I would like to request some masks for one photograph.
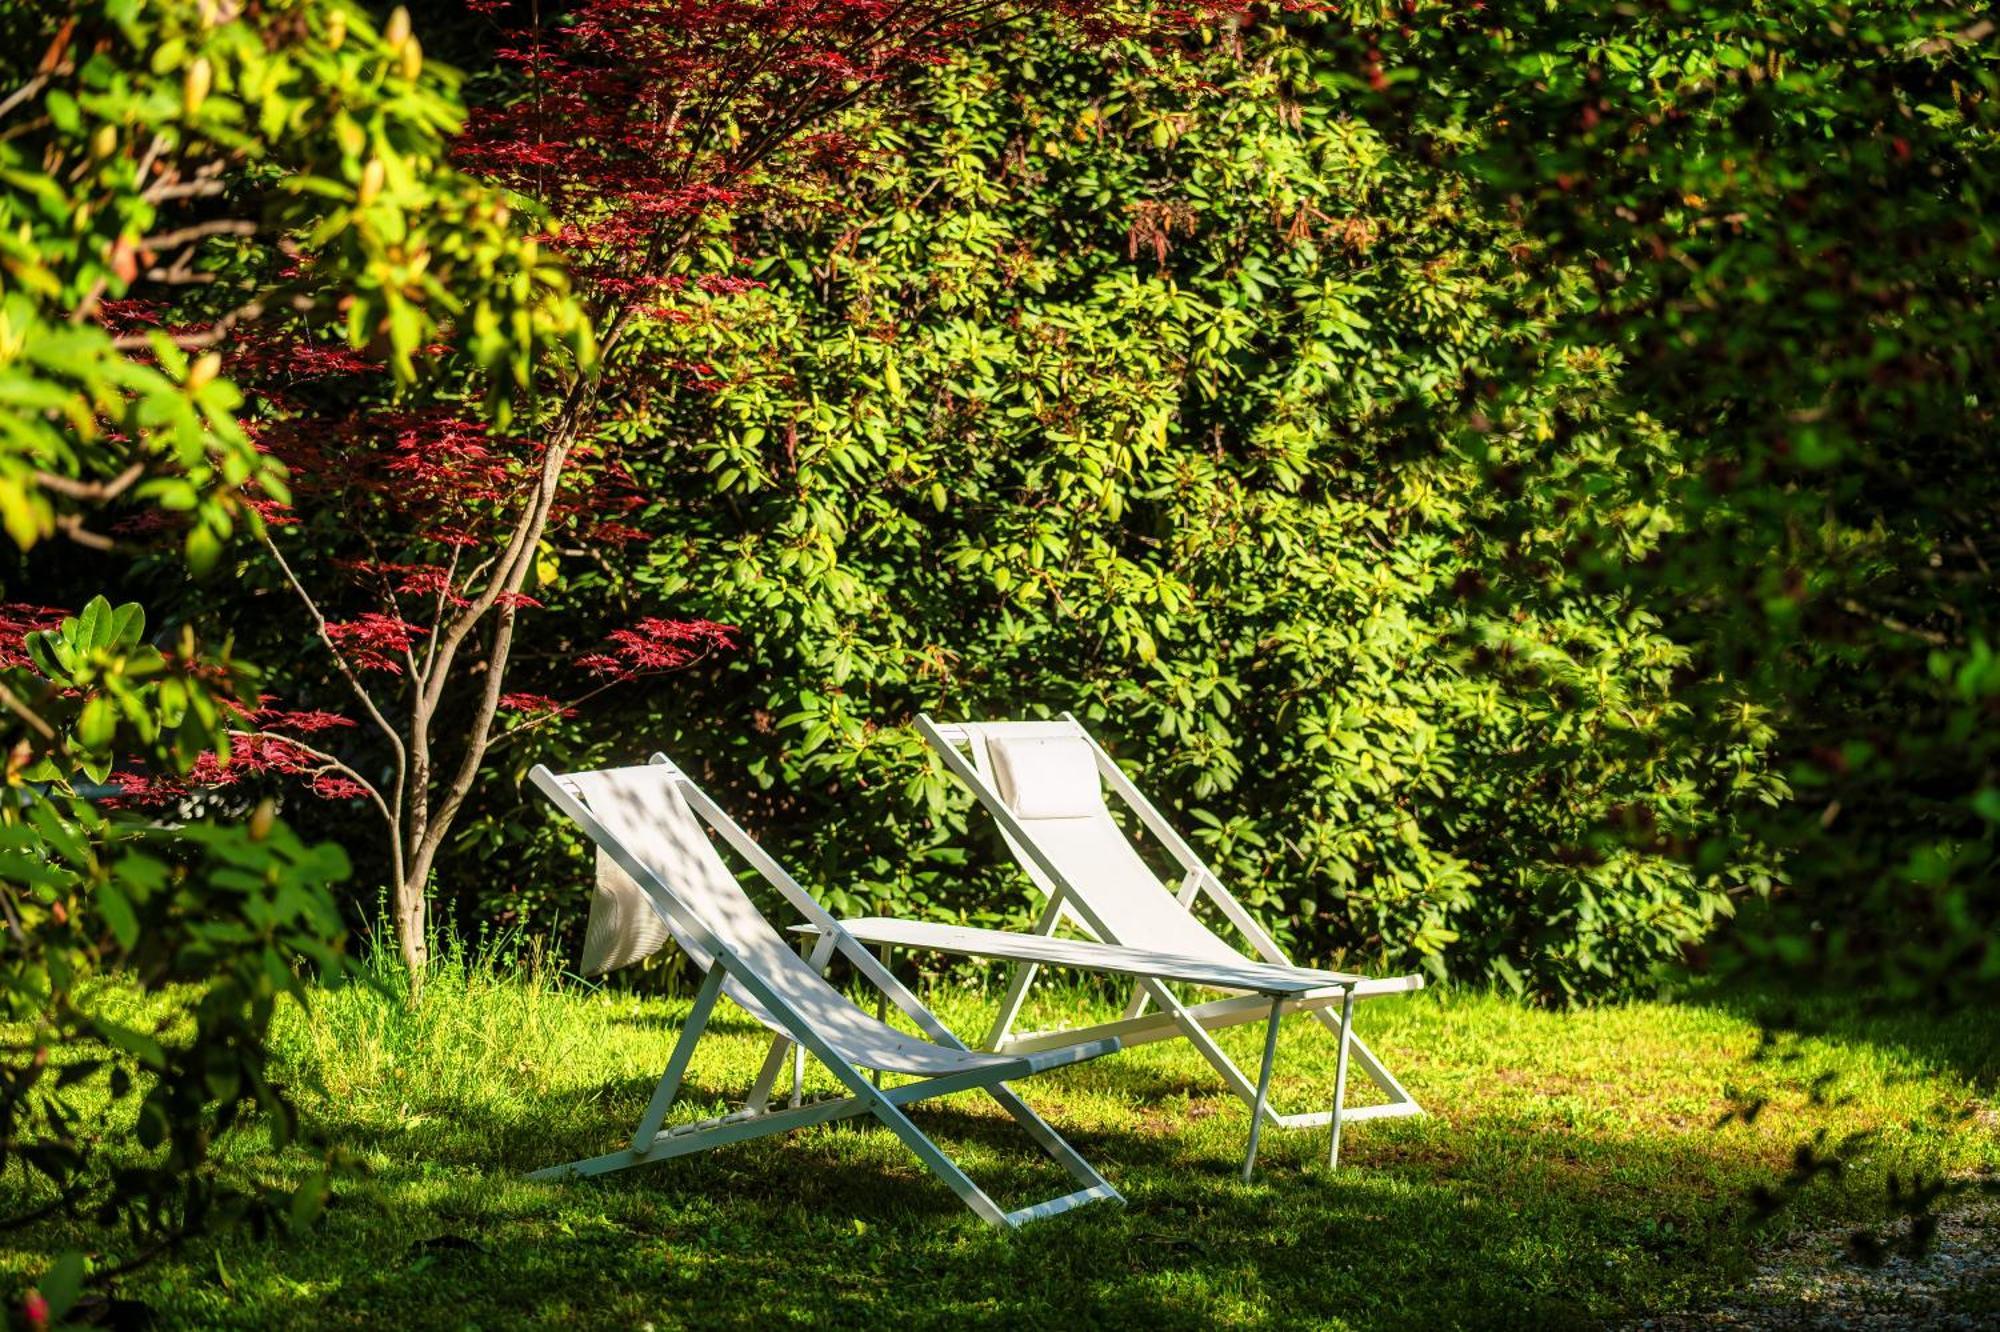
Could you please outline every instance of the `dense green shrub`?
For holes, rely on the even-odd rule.
[[[1463,186],[1344,114],[1336,79],[1294,37],[1277,32],[1168,50],[1086,53],[1013,37],[939,72],[871,169],[811,207],[741,217],[729,244],[764,288],[716,296],[694,318],[624,348],[661,369],[615,448],[652,504],[637,521],[659,535],[643,570],[611,570],[584,551],[550,552],[564,597],[672,606],[743,626],[747,647],[719,679],[669,683],[615,727],[585,720],[534,758],[627,758],[657,744],[706,767],[719,792],[796,860],[835,907],[1021,922],[1026,887],[987,871],[990,838],[906,725],[915,712],[986,717],[1077,710],[1135,770],[1253,905],[1306,951],[1576,995],[1630,982],[1701,935],[1763,872],[1749,852],[1698,864],[1672,851],[1728,833],[1739,804],[1780,790],[1760,762],[1763,722],[1747,704],[1692,743],[1671,744],[1690,655],[1623,597],[1515,577],[1521,597],[1496,613],[1477,594],[1526,556],[1480,536],[1478,517],[1529,502],[1450,445],[1440,429],[1497,358],[1518,360],[1538,346],[1513,255],[1523,236],[1469,205]],[[1548,468],[1591,490],[1602,519],[1642,556],[1658,525],[1620,469],[1634,449],[1670,462],[1672,441],[1643,420],[1600,420],[1596,404],[1617,362],[1589,348],[1553,352],[1546,387],[1518,428]],[[517,858],[542,822],[500,798],[465,842],[464,880],[506,858],[524,869],[494,895],[516,911],[576,902],[577,870]]]
[[[217,620],[174,614],[149,637],[139,604],[95,594],[135,583],[133,546],[155,542],[156,605],[233,557],[287,494],[284,472],[245,423],[241,369],[270,347],[268,319],[282,312],[310,329],[341,325],[385,360],[384,380],[412,378],[411,353],[441,335],[440,321],[495,325],[540,314],[536,285],[503,270],[539,245],[456,179],[410,164],[412,148],[438,149],[455,120],[448,80],[426,73],[405,13],[391,13],[381,31],[345,1],[0,0],[0,531],[0,1149],[0,1225],[85,1215],[106,1228],[91,1262],[72,1252],[41,1273],[29,1320],[68,1322],[83,1280],[99,1283],[222,1221],[309,1220],[325,1197],[320,1178],[284,1188],[237,1168],[218,1144],[251,1117],[285,1140],[296,1126],[264,1044],[280,1001],[346,969],[337,887],[350,873],[341,846],[301,839],[245,779],[270,774],[322,788],[337,762],[304,740],[328,719],[271,708]],[[486,336],[487,361],[513,366],[508,338]],[[171,1003],[134,1005],[134,990],[172,992]],[[249,619],[235,600],[223,620]]]
[[[1778,736],[1773,759],[1798,795],[1759,814],[1757,834],[1783,853],[1788,883],[1738,938],[1749,966],[1911,1001],[1991,1004],[2000,982],[2000,676],[1992,654],[2000,636],[2000,468],[1995,467],[1994,403],[2000,368],[2000,59],[1990,7],[1964,3],[1676,0],[1666,5],[1565,5],[1481,15],[1427,2],[1406,27],[1380,36],[1320,28],[1325,60],[1351,65],[1375,44],[1386,88],[1366,111],[1406,151],[1462,168],[1476,209],[1516,216],[1533,243],[1522,275],[1532,291],[1588,286],[1589,298],[1548,328],[1558,344],[1618,346],[1627,364],[1616,385],[1623,412],[1648,412],[1675,432],[1677,466],[1644,477],[1644,494],[1673,524],[1655,559],[1604,560],[1587,489],[1538,469],[1533,487],[1574,511],[1558,533],[1575,577],[1595,577],[1661,614],[1672,636],[1700,647],[1705,670],[1765,705]],[[1539,374],[1524,360],[1503,377],[1535,412]],[[1517,408],[1501,394],[1487,413],[1506,422]]]
[[[265,1042],[281,999],[307,1000],[307,976],[337,978],[345,972],[344,931],[333,890],[350,868],[338,845],[305,843],[263,803],[246,819],[192,818],[172,823],[95,803],[114,762],[139,763],[168,783],[228,752],[230,723],[254,706],[256,673],[184,633],[171,653],[145,643],[142,610],[95,599],[76,617],[27,617],[0,607],[0,699],[21,726],[0,785],[0,991],[0,1214],[10,1228],[50,1215],[85,1216],[123,1229],[135,1263],[225,1220],[309,1219],[322,1203],[323,1179],[280,1190],[222,1164],[214,1142],[249,1116],[261,1116],[281,1143],[298,1129],[289,1096],[274,1076]],[[87,1273],[82,1254],[66,1253],[40,1283],[59,1317]],[[171,988],[189,997],[181,1020],[147,1021],[134,1012],[134,993]]]
[[[462,918],[580,915],[581,848],[532,808],[520,781],[531,761],[586,762],[671,748],[798,863],[835,906],[1020,922],[1025,886],[996,872],[992,839],[906,726],[915,711],[992,716],[1072,708],[1088,718],[1277,929],[1311,954],[1514,982],[1545,996],[1602,992],[1643,976],[1772,879],[1768,856],[1741,829],[1747,807],[1783,802],[1788,787],[1766,761],[1773,707],[1698,644],[1681,607],[1618,575],[1668,554],[1682,516],[1668,504],[1688,470],[1687,417],[1620,395],[1632,372],[1622,353],[1574,336],[1593,300],[1588,268],[1518,221],[1465,156],[1494,129],[1447,106],[1415,125],[1383,119],[1330,26],[1313,22],[1158,45],[1112,44],[1097,52],[1011,34],[929,76],[887,128],[870,125],[867,166],[818,197],[752,200],[690,252],[687,283],[613,352],[604,427],[580,454],[588,479],[646,499],[617,520],[649,540],[611,553],[558,533],[540,546],[527,590],[543,603],[507,687],[563,699],[603,623],[686,613],[741,625],[746,647],[727,661],[501,741],[438,868]],[[285,699],[341,706],[345,685],[278,618],[240,613],[274,578],[194,594],[243,627],[246,654],[286,663],[271,685]],[[386,877],[344,807],[304,823],[344,834],[366,877]]]

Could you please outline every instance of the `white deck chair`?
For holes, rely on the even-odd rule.
[[[1008,1229],[1097,1200],[1123,1201],[1116,1191],[1005,1084],[1007,1080],[1097,1057],[1120,1048],[1116,1037],[1091,1037],[1030,1053],[1002,1054],[970,1051],[680,770],[660,754],[647,766],[557,774],[539,765],[530,773],[535,784],[584,829],[612,864],[640,890],[669,933],[704,975],[685,1026],[628,1148],[537,1172],[529,1178],[555,1179],[604,1173],[863,1113],[879,1118],[983,1220]],[[964,1090],[985,1090],[1082,1188],[1019,1210],[1004,1211],[914,1124],[902,1109],[913,1102]],[[743,1111],[662,1131],[665,1118],[719,995],[725,994],[777,1036]],[[814,926],[821,937],[810,962],[793,951],[739,884],[700,822],[710,825]],[[820,974],[837,949],[929,1036],[906,1035],[860,1009]],[[802,1104],[798,1081],[808,1050],[844,1085],[848,1095]],[[769,1110],[767,1100],[788,1048],[795,1048],[793,1102],[784,1110]],[[863,1070],[909,1075],[920,1080],[882,1089]]]
[[[1034,930],[1040,943],[996,946],[994,940],[1034,937],[878,920],[843,921],[854,938],[882,946],[916,946],[1011,960],[1014,971],[984,1049],[1023,1054],[1081,1039],[1116,1036],[1128,1046],[1177,1037],[1187,1038],[1253,1112],[1243,1176],[1250,1177],[1260,1127],[1332,1127],[1329,1160],[1337,1166],[1344,1123],[1421,1114],[1419,1104],[1351,1028],[1355,999],[1421,989],[1422,976],[1369,978],[1296,966],[1072,715],[1058,721],[942,724],[920,715],[917,728],[999,823],[1006,843],[1047,902]],[[1139,975],[1123,1018],[1083,1029],[1015,1036],[1011,1028],[1042,964],[1133,974],[1115,956],[1136,950],[1180,959],[1180,967]],[[1269,1105],[1268,1090],[1279,1016],[1308,1011],[1340,1040],[1332,1109],[1282,1116]],[[1103,786],[1109,786],[1181,866],[1179,893],[1171,892],[1141,857],[1105,807]],[[1211,1031],[1261,1019],[1268,1021],[1263,1066],[1254,1085],[1210,1036]],[[1261,968],[1203,923],[1190,908],[1204,892],[1262,960]],[[1388,1098],[1383,1104],[1345,1107],[1349,1055]],[[1169,981],[1214,989],[1254,989],[1256,993],[1187,1005],[1168,988]],[[1113,951],[1052,937],[1065,918]],[[1232,971],[1248,967],[1275,976],[1236,978]],[[1298,987],[1288,995],[1277,987],[1285,975]]]

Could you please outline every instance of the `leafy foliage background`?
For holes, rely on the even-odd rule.
[[[858,177],[803,205],[740,217],[713,244],[759,282],[625,350],[666,370],[612,443],[650,503],[637,522],[658,534],[639,568],[551,552],[563,602],[670,606],[741,626],[746,646],[719,672],[667,682],[611,721],[594,709],[516,761],[589,762],[665,746],[750,814],[836,908],[1024,923],[1026,886],[994,870],[991,839],[906,725],[914,715],[997,717],[1076,710],[1172,809],[1238,891],[1310,953],[1577,996],[1634,982],[1693,942],[1770,872],[1734,824],[1744,804],[1779,798],[1764,712],[1751,704],[1690,718],[1691,655],[1643,604],[1606,586],[1519,577],[1520,554],[1481,520],[1541,502],[1457,448],[1441,425],[1495,363],[1529,360],[1546,373],[1515,427],[1546,469],[1570,480],[1634,558],[1652,550],[1662,523],[1625,468],[1634,450],[1670,466],[1675,440],[1655,423],[1603,411],[1617,356],[1544,340],[1557,298],[1524,281],[1519,230],[1474,205],[1460,175],[1397,151],[1344,105],[1306,44],[1278,31],[1103,53],[1013,36],[936,74]],[[476,909],[543,915],[569,904],[577,867],[542,855],[542,820],[498,796],[446,877],[486,878]],[[472,866],[516,867],[497,884]]]
[[[620,398],[586,456],[644,504],[616,517],[647,538],[611,554],[561,537],[539,551],[520,689],[561,699],[606,624],[671,613],[739,625],[743,648],[722,660],[544,721],[496,753],[436,877],[463,921],[553,923],[578,916],[585,855],[523,792],[528,764],[624,760],[661,746],[690,763],[837,907],[1021,923],[1028,897],[906,725],[916,711],[996,717],[1071,708],[1087,719],[1279,930],[1315,956],[1507,983],[1550,999],[1619,991],[1694,950],[1747,903],[1740,958],[1935,991],[1990,981],[1994,827],[1991,418],[1992,60],[1967,7],[1689,4],[1633,11],[1590,6],[1499,17],[1420,3],[1404,22],[1255,15],[1198,38],[1089,47],[1010,30],[934,72],[906,100],[840,127],[869,146],[861,169],[712,218],[673,310],[615,351]],[[234,624],[287,700],[337,703],[340,687],[257,598],[269,575],[246,560],[243,582],[190,586],[154,565],[154,603]],[[352,828],[353,809],[294,807],[311,829]],[[520,93],[492,72],[467,84],[474,106]],[[439,39],[468,68],[487,68],[475,34]]]
[[[907,722],[1076,711],[1101,734],[1284,938],[1319,960],[1494,981],[1552,1002],[1639,988],[1728,919],[1725,958],[1899,1002],[1989,1002],[2000,982],[2000,470],[1992,466],[1996,369],[1996,27],[1965,3],[1665,2],[1531,7],[1501,15],[1437,0],[1313,14],[1248,12],[1195,36],[1082,42],[1005,29],[956,54],[895,103],[773,152],[776,168],[676,215],[701,233],[606,344],[608,409],[576,444],[564,521],[536,549],[509,723],[435,887],[466,925],[573,920],[585,850],[524,798],[530,762],[630,761],[656,746],[703,776],[839,909],[1022,924],[1030,907],[989,834],[930,761]],[[377,534],[338,504],[288,513],[274,429],[360,437],[415,403],[534,452],[550,419],[536,375],[567,365],[597,407],[598,342],[556,254],[631,200],[557,219],[519,191],[530,173],[480,180],[456,74],[429,63],[405,10],[89,0],[48,8],[0,3],[0,696],[8,711],[0,1091],[8,1159],[36,1177],[35,1212],[124,1220],[142,1260],[223,1216],[305,1224],[324,1200],[324,1177],[285,1193],[230,1179],[210,1154],[246,1113],[292,1130],[265,1039],[279,994],[345,971],[335,890],[363,917],[373,884],[422,902],[422,869],[391,876],[353,797],[387,781],[378,752],[328,709],[353,702],[288,614],[268,518],[317,573],[344,573]],[[633,636],[624,693],[564,709],[607,624],[735,624],[741,650],[674,654]],[[468,85],[475,115],[539,96],[480,26],[510,4],[421,6],[427,34],[483,73]],[[201,982],[192,1024],[131,1026],[92,982],[118,968],[148,987]],[[101,782],[164,790],[172,831],[105,811]],[[71,1102],[94,1078],[132,1115],[100,1132]],[[1788,1189],[1837,1166],[1852,1144],[1802,1148]],[[308,776],[324,802],[256,800],[270,778]],[[331,628],[408,639],[407,627],[352,607]],[[86,1280],[81,1254],[52,1268],[57,1317]],[[246,729],[288,718],[329,749]],[[1948,1185],[1921,1180],[1898,1204],[1914,1216]],[[51,1074],[56,1043],[87,1052]]]

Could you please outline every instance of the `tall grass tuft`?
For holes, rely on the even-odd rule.
[[[602,992],[564,971],[540,938],[515,931],[482,931],[470,939],[442,927],[434,932],[421,1001],[411,1002],[407,975],[394,948],[363,948],[357,982],[316,993],[309,1013],[289,1009],[274,1031],[274,1051],[302,1097],[322,1097],[335,1118],[350,1123],[409,1128],[429,1117],[478,1105],[483,1116],[530,1118],[591,1040],[584,1011]]]

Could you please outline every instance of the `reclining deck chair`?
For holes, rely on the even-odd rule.
[[[600,850],[599,901],[636,890],[704,977],[682,1032],[628,1148],[534,1173],[538,1180],[594,1175],[864,1113],[881,1120],[983,1220],[1007,1229],[1097,1200],[1123,1201],[1118,1193],[1006,1085],[1007,1080],[1087,1060],[1119,1049],[1117,1037],[1090,1037],[1028,1053],[971,1052],[681,771],[660,754],[647,766],[557,774],[537,765],[533,782],[587,833]],[[1082,1188],[1018,1211],[1004,1211],[912,1122],[902,1108],[919,1100],[972,1089],[986,1091]],[[717,999],[723,993],[778,1036],[743,1111],[663,1131],[663,1124]],[[811,962],[794,952],[747,895],[698,820],[698,813],[820,933],[820,945]],[[837,949],[930,1037],[906,1035],[859,1008],[820,974]],[[845,1086],[848,1095],[801,1104],[796,1078],[809,1051]],[[769,1093],[789,1046],[798,1049],[792,1105],[780,1111],[767,1108]],[[882,1088],[863,1070],[909,1075],[920,1080]],[[629,962],[665,940],[643,938],[622,957]]]
[[[1021,1054],[1084,1039],[1117,1036],[1126,1046],[1186,1037],[1253,1111],[1243,1175],[1252,1173],[1260,1127],[1332,1127],[1329,1160],[1337,1166],[1344,1123],[1421,1114],[1423,1109],[1351,1028],[1354,1000],[1421,989],[1422,976],[1372,978],[1296,966],[1072,715],[1058,721],[940,724],[920,715],[917,728],[999,824],[1006,844],[1047,901],[1032,936],[876,919],[844,921],[848,933],[866,944],[922,947],[1009,960],[1013,974],[984,1049]],[[1136,976],[1133,996],[1122,1019],[1083,1029],[1015,1036],[1011,1029],[1033,980],[1044,964]],[[1308,1011],[1340,1041],[1332,1109],[1282,1116],[1269,1105],[1268,1092],[1279,1016]],[[1147,866],[1105,806],[1104,786],[1116,793],[1179,864],[1184,874],[1177,895]],[[1254,1085],[1210,1036],[1213,1030],[1262,1019],[1267,1022],[1263,1066]],[[1262,960],[1255,963],[1208,927],[1190,908],[1204,892]],[[1388,1098],[1384,1103],[1348,1109],[1345,1100],[1349,1055]],[[1189,1005],[1174,996],[1168,982],[1251,993]],[[1053,937],[1066,918],[1098,944]],[[1139,963],[1149,955],[1161,961],[1149,974]]]

